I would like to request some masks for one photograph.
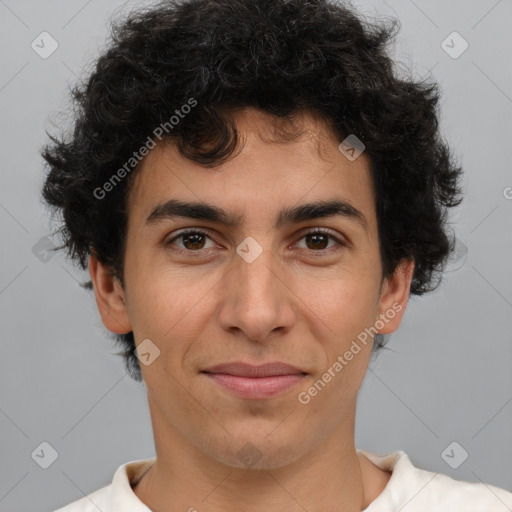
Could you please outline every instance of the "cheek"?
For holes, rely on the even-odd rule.
[[[140,270],[131,281],[129,308],[129,314],[131,319],[135,337],[137,341],[147,338],[154,339],[156,344],[166,350],[175,353],[187,344],[188,340],[196,338],[204,327],[204,323],[209,317],[208,309],[212,305],[211,298],[215,292],[219,279],[214,275],[191,279],[187,273],[179,270],[160,269],[153,265],[139,266]]]
[[[357,285],[351,286],[345,281],[342,286],[331,285],[330,289],[314,297],[312,307],[322,321],[316,321],[323,334],[317,336],[325,355],[320,375],[316,375],[313,384],[321,398],[317,401],[317,405],[323,404],[328,408],[333,402],[343,407],[354,403],[365,375],[371,354],[372,344],[372,338],[365,330],[373,325],[377,311],[375,303],[375,289],[358,281]]]
[[[374,321],[378,310],[378,292],[379,282],[375,273],[370,270],[361,272],[346,270],[329,279],[312,282],[307,278],[300,287],[302,300],[309,310],[317,315],[330,330],[331,336],[336,336],[340,341],[345,340],[350,336],[355,335]]]
[[[315,401],[318,405],[323,404],[327,407],[331,403],[343,404],[352,403],[356,396],[365,375],[371,354],[372,337],[366,330],[373,326],[378,312],[378,278],[373,272],[355,272],[340,274],[337,279],[323,282],[320,286],[310,287],[304,291],[305,312],[308,316],[310,324],[316,326],[313,334],[324,352],[323,362],[320,374],[316,375],[313,383],[315,387],[312,392],[323,396]]]

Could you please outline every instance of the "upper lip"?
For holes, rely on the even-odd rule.
[[[217,365],[204,370],[202,372],[211,373],[216,373],[227,374],[237,376],[257,378],[255,377],[264,377],[297,374],[306,374],[303,371],[289,364],[281,362],[273,362],[260,365],[256,365],[240,362],[231,362]]]

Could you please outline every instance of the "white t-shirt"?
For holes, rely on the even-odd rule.
[[[453,479],[446,475],[423,470],[414,466],[406,453],[400,450],[386,455],[379,455],[357,449],[381,469],[393,471],[388,483],[382,493],[362,512],[512,512],[512,493],[492,485],[481,483],[472,483]],[[131,487],[154,462],[155,458],[127,462],[119,467],[115,472],[112,483],[53,512],[56,512],[133,512],[150,512],[149,508],[139,500]],[[198,506],[198,511],[205,507]]]

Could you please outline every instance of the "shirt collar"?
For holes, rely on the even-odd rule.
[[[384,490],[363,512],[371,512],[379,510],[391,510],[394,505],[402,502],[405,498],[404,476],[410,473],[410,469],[415,469],[405,452],[400,450],[384,455],[380,455],[358,449],[356,451],[364,455],[380,468],[393,472]],[[119,467],[115,472],[112,483],[109,506],[112,511],[130,510],[130,512],[151,512],[151,509],[141,502],[134,492],[132,486],[156,460],[155,456],[154,458],[129,461]]]
[[[109,507],[114,511],[147,512],[151,512],[151,509],[141,502],[132,489],[131,485],[137,481],[142,475],[155,462],[156,457],[147,459],[135,460],[130,461],[120,466],[116,471],[113,478],[110,499]]]

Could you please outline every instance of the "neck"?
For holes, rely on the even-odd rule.
[[[174,510],[199,510],[208,508],[209,512],[237,512],[241,509],[249,509],[254,512],[265,512],[269,510],[285,510],[294,512],[335,510],[341,512],[358,512],[365,509],[384,489],[391,474],[378,468],[361,454],[356,452],[353,440],[353,417],[345,426],[345,431],[336,432],[311,451],[287,465],[255,469],[242,468],[224,464],[193,445],[169,425],[153,421],[157,458],[154,464],[133,489],[138,498],[152,510],[170,512],[168,504],[173,502]]]

